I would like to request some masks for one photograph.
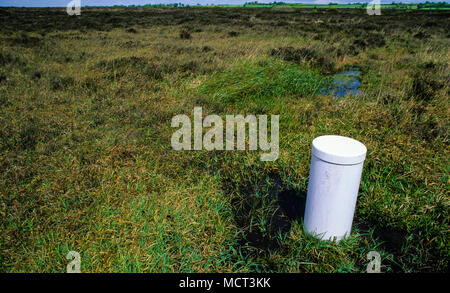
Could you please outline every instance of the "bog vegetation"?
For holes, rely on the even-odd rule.
[[[68,16],[64,9],[0,8],[0,272],[64,272],[67,264],[66,255],[71,250],[80,252],[82,272],[362,272],[366,270],[368,252],[374,250],[382,254],[382,272],[410,272],[447,271],[449,258],[449,154],[448,141],[449,119],[449,12],[445,10],[383,10],[382,16],[367,16],[365,9],[340,9],[328,7],[322,9],[272,8],[137,7],[133,8],[82,8],[82,16]],[[303,232],[302,222],[312,139],[325,133],[352,137],[364,143],[368,148],[351,237],[337,244],[315,240]],[[191,116],[194,106],[201,106],[205,115],[280,114],[280,158],[274,162],[261,162],[257,151],[175,151],[171,149],[171,117],[180,114]],[[338,99],[319,91],[335,72],[355,67],[361,70],[361,94]]]

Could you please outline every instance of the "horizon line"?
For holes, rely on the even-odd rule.
[[[336,5],[343,6],[347,5],[364,4],[369,4],[372,0],[361,1],[357,1],[345,3],[338,3],[340,0],[336,0],[336,2],[331,1],[327,3],[303,2],[286,2],[280,1],[266,2],[250,1],[240,4],[225,3],[221,3],[199,4],[201,3],[192,4],[179,2],[163,3],[132,4],[125,4],[103,5],[81,5],[81,7],[93,7],[91,8],[100,7],[135,7],[158,6],[166,6],[179,5],[182,7],[217,6],[243,6],[247,4],[254,5],[276,6],[277,5],[304,5],[325,6]],[[420,2],[415,2],[409,1],[405,2],[401,1],[392,1],[388,4],[389,0],[386,0],[384,4],[382,0],[380,5],[394,5],[392,4],[407,5],[432,4],[441,3],[449,4],[448,1],[431,0]],[[31,6],[9,5],[3,6],[0,2],[0,7],[7,8],[66,8],[68,5],[60,6]],[[68,0],[68,4],[72,1]]]

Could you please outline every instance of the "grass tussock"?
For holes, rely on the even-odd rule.
[[[202,84],[200,88],[200,93],[227,104],[239,105],[243,103],[252,104],[250,103],[272,105],[275,103],[281,103],[282,100],[288,100],[289,98],[298,99],[316,95],[321,88],[328,81],[318,74],[304,70],[299,69],[297,66],[269,59],[251,63],[247,62],[243,62],[232,67],[229,71],[212,75],[209,79]]]

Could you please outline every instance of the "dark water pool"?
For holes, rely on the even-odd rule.
[[[341,98],[347,95],[355,95],[363,93],[360,91],[361,81],[359,77],[360,75],[360,68],[351,68],[335,74],[332,78],[331,84],[321,90],[321,94],[328,95],[333,95],[334,97]]]

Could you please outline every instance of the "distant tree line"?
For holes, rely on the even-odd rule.
[[[412,5],[416,5],[418,9],[429,8],[450,8],[450,4],[444,1],[440,2],[435,2],[425,1],[427,2],[419,3],[411,3],[393,2],[388,5],[393,6],[395,6],[399,8],[408,8]],[[258,1],[253,1],[251,2],[247,2],[242,6],[263,5],[271,6],[284,5],[294,5],[298,3],[273,2],[267,3],[258,3]],[[339,4],[334,2],[330,2],[327,4],[331,6],[334,5],[354,5],[367,6],[367,3],[359,3]]]
[[[450,4],[446,2],[432,2],[426,1],[425,3],[421,3],[417,4],[417,8],[419,9],[430,8],[450,8]]]
[[[444,1],[440,2],[433,2],[427,1],[422,3],[410,3],[394,2],[386,5],[389,6],[400,9],[411,9],[412,5],[418,9],[450,9],[450,4]],[[114,7],[122,7],[126,6],[131,7],[147,6],[158,7],[181,7],[202,6],[202,4],[198,3],[196,5],[192,5],[180,3],[171,3],[169,4],[155,4],[133,5],[114,5]],[[271,6],[292,5],[294,6],[301,3],[292,3],[278,2],[276,1],[268,3],[258,3],[258,1],[254,1],[250,2],[245,2],[244,7],[257,5],[260,6]],[[331,6],[340,5],[344,6],[346,5],[359,6],[364,9],[367,5],[367,3],[358,3],[344,4],[340,4],[333,2],[331,2],[326,5]],[[214,4],[209,4],[209,6],[214,6]]]

